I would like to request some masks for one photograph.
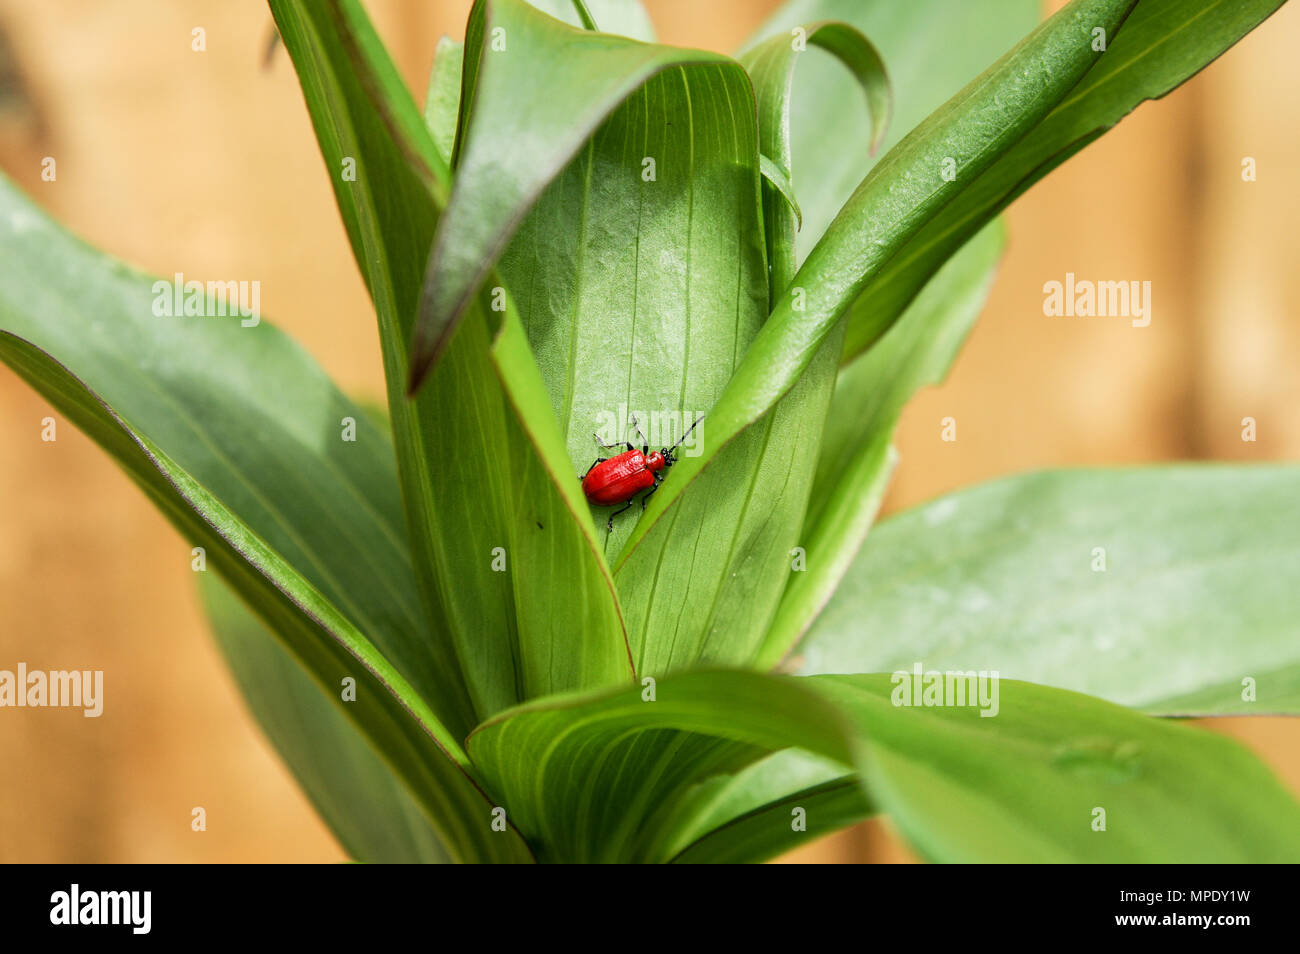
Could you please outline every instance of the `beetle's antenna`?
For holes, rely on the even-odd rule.
[[[683,434],[679,440],[669,449],[674,451],[682,445],[687,437],[702,420],[704,419],[705,415],[701,415]]]
[[[635,415],[630,417],[630,422],[634,428],[638,437],[639,437],[643,448],[648,448],[648,440],[642,432],[641,432],[638,421]]]

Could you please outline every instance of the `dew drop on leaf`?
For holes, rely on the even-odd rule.
[[[1136,776],[1141,770],[1141,744],[1133,740],[1083,739],[1063,745],[1057,749],[1052,758],[1053,764],[1078,775],[1114,782],[1123,782]]]

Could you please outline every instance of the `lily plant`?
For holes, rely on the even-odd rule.
[[[764,860],[871,816],[883,816],[921,858],[937,861],[1300,861],[1300,806],[1267,767],[1236,743],[1176,717],[1300,712],[1298,468],[1200,465],[1031,473],[961,491],[872,526],[896,458],[890,444],[901,409],[917,389],[942,379],[983,305],[1003,243],[1001,210],[1136,107],[1186,81],[1273,13],[1282,0],[1075,0],[1040,24],[1038,0],[790,0],[737,57],[656,44],[637,0],[478,0],[462,41],[439,41],[424,109],[417,107],[357,0],[269,0],[276,27],[296,71],[347,235],[375,306],[387,385],[386,412],[355,402],[270,321],[212,317],[221,288],[158,283],[74,240],[7,182],[0,189],[0,357],[116,460],[178,529],[200,580],[217,638],[251,710],[349,856],[364,862],[728,862]],[[578,476],[629,451],[674,451],[632,508],[592,506]]]

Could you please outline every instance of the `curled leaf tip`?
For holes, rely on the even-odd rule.
[[[796,229],[802,229],[802,213],[796,200],[789,172],[766,155],[760,154],[759,159],[760,170],[762,175],[778,192],[790,207],[796,218]]]
[[[879,51],[869,39],[850,24],[834,21],[829,21],[813,25],[809,29],[809,40],[838,58],[852,73],[866,95],[871,131],[869,154],[875,156],[883,144],[892,112],[892,91],[884,61]]]

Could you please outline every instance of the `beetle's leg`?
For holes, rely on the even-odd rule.
[[[588,470],[578,477],[579,480],[585,480],[586,476],[599,464],[606,461],[608,458],[597,458],[588,469]]]
[[[656,482],[641,498],[642,511],[644,512],[649,498],[651,496],[659,489],[662,478],[659,474],[656,474]]]
[[[607,522],[607,532],[613,532],[613,526],[614,518],[630,509],[632,505],[632,501],[630,499],[625,506],[618,510],[611,513]]]

